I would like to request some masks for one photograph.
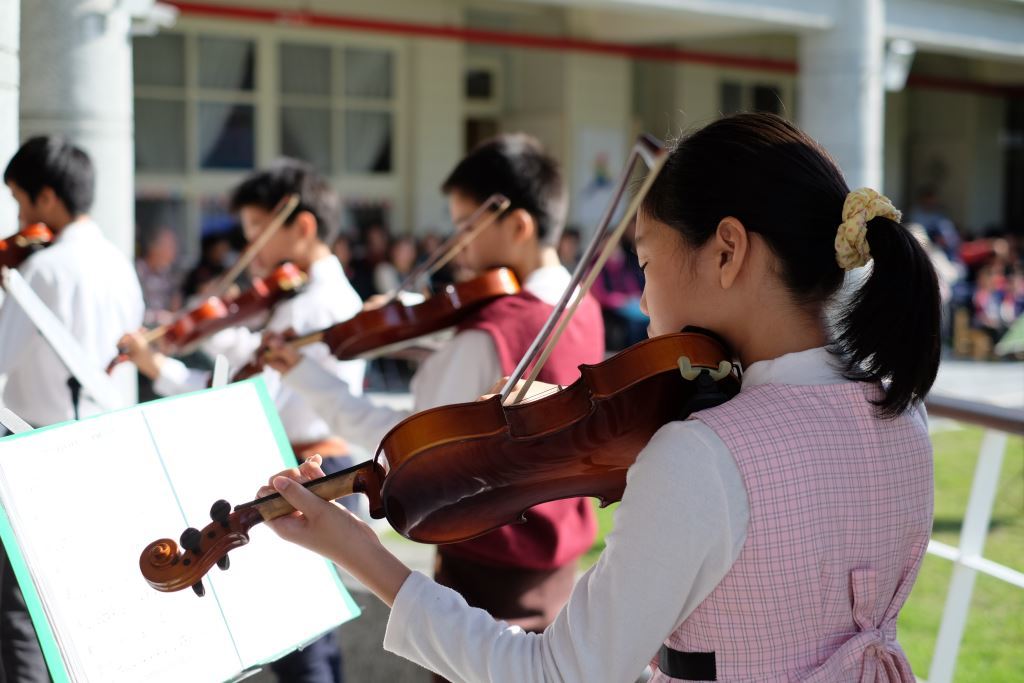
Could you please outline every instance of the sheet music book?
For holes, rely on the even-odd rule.
[[[20,584],[54,681],[88,681],[97,683],[232,680],[299,647],[360,613],[329,562],[279,538],[263,524],[252,529],[250,544],[231,552],[230,570],[213,569],[204,579],[207,594],[200,599],[190,589],[166,594],[150,588],[139,570],[139,556],[146,545],[160,537],[177,538],[186,527],[202,528],[210,523],[209,506],[221,497],[234,505],[250,500],[270,475],[297,464],[264,383],[258,379],[162,400],[0,439],[0,535]]]

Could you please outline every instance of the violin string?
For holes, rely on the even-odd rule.
[[[613,252],[656,178],[667,155],[663,155],[649,171],[639,191],[634,195],[616,228],[602,249],[568,308],[561,317],[558,328],[548,340],[542,353],[531,369],[527,379],[517,394],[514,403],[518,403],[522,399],[550,356],[579,305],[588,292],[610,256]]]
[[[249,264],[260,250],[283,224],[294,209],[298,206],[300,199],[299,194],[292,194],[283,197],[275,208],[275,212],[273,218],[266,228],[255,241],[251,242],[233,266],[217,281],[207,299],[222,296],[238,276]],[[151,343],[163,337],[172,329],[173,323],[159,326],[143,334],[146,343]],[[190,311],[186,311],[176,317],[174,322],[181,321]]]
[[[506,382],[501,392],[503,401],[510,395],[536,358],[542,347],[548,339],[584,277],[592,272],[599,246],[603,250],[607,247],[607,243],[602,244],[614,215],[614,211],[623,197],[633,170],[639,158],[652,167],[665,157],[662,145],[651,136],[642,135],[633,146],[625,165],[616,182],[613,194],[582,257],[574,271],[569,284],[548,319],[511,375]],[[527,382],[527,389],[533,378]]]
[[[453,234],[446,240],[419,266],[413,269],[409,274],[390,294],[384,305],[393,302],[401,292],[409,289],[416,281],[425,276],[429,277],[445,266],[503,213],[511,202],[501,194],[494,193],[468,217],[457,225]],[[481,222],[480,218],[488,211],[492,211],[491,215]]]
[[[231,285],[284,223],[300,203],[300,195],[293,193],[282,198],[275,209],[272,220],[255,240],[251,242],[233,266],[224,274],[213,288],[211,296],[222,296]]]

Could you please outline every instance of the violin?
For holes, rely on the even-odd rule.
[[[44,223],[34,223],[24,228],[14,235],[0,241],[0,267],[17,268],[32,254],[52,244],[54,236],[51,230]]]
[[[652,185],[667,156],[658,141],[643,135],[634,147],[605,214],[561,298],[500,394],[480,401],[433,408],[411,416],[389,430],[371,461],[303,485],[326,500],[356,493],[367,495],[374,518],[386,518],[399,533],[412,540],[436,544],[464,541],[522,519],[529,508],[557,499],[594,496],[604,505],[621,499],[629,467],[660,426],[728,400],[739,391],[738,372],[724,343],[705,331],[687,331],[645,340],[598,364],[580,366],[580,377],[568,387],[527,402],[523,398]],[[154,589],[171,592],[189,586],[202,595],[202,577],[214,564],[227,568],[226,552],[248,542],[248,532],[254,525],[294,511],[277,493],[234,508],[219,500],[213,522],[201,531],[189,528],[180,537],[183,553],[172,539],[161,539],[147,546],[140,557],[140,571]],[[642,160],[651,168],[610,235],[607,229],[628,186],[634,165]],[[512,397],[529,369],[530,375]]]
[[[173,323],[153,329],[145,334],[148,342],[162,337],[164,350],[171,355],[186,353],[200,341],[223,330],[237,325],[257,315],[271,310],[282,301],[296,295],[307,281],[307,275],[293,264],[286,263],[277,267],[267,278],[255,278],[248,289],[233,298],[210,297],[180,316]],[[119,363],[129,359],[122,351],[107,367],[108,373]]]
[[[197,307],[183,314],[171,324],[159,326],[143,334],[146,342],[151,343],[176,331],[187,341],[173,340],[166,346],[168,353],[181,353],[205,337],[235,324],[276,304],[277,300],[266,300],[255,285],[249,292],[255,291],[255,304],[245,302],[243,306],[256,305],[249,315],[233,315],[231,305],[235,298],[223,299],[237,278],[275,234],[300,206],[301,198],[297,193],[283,196],[274,209],[272,218],[257,238],[249,244],[232,267],[214,282],[211,295]],[[107,366],[108,374],[120,363],[129,359],[124,349],[118,348],[118,354]],[[297,269],[290,265],[290,270],[283,276],[286,282],[294,279]],[[274,281],[278,271],[274,272],[269,280]],[[291,291],[295,286],[289,286],[281,291]],[[214,323],[209,321],[223,321],[223,326]],[[196,327],[202,329],[202,333],[195,332]]]
[[[508,405],[497,395],[481,401],[434,408],[406,418],[385,436],[374,459],[303,485],[327,501],[357,493],[368,496],[372,517],[385,518],[404,537],[423,543],[440,544],[467,540],[519,520],[530,507],[557,499],[587,496],[597,497],[603,506],[621,499],[628,469],[655,432],[664,424],[725,401],[739,391],[739,381],[724,344],[706,333],[686,332],[647,339],[598,364],[580,366],[581,378],[562,391],[524,403]],[[219,500],[211,511],[213,522],[202,530],[190,528],[180,536],[180,546],[169,538],[149,543],[140,556],[140,570],[152,588],[169,593],[191,586],[202,595],[202,577],[215,565],[228,568],[227,552],[247,544],[251,527],[295,511],[278,493],[233,508]]]
[[[296,348],[323,341],[340,361],[368,355],[382,355],[396,351],[412,340],[451,327],[496,298],[519,293],[520,286],[513,272],[506,268],[493,269],[467,281],[449,285],[420,303],[408,305],[401,301],[400,293],[407,290],[416,282],[440,269],[497,219],[510,206],[510,200],[499,194],[493,194],[457,227],[454,234],[443,243],[399,285],[380,306],[365,309],[352,318],[322,330],[291,338],[286,344]],[[232,376],[232,382],[259,375],[265,364],[261,353]]]
[[[350,360],[371,352],[384,353],[414,339],[451,327],[493,300],[518,293],[520,286],[515,274],[507,268],[496,268],[469,280],[449,285],[423,302],[413,305],[406,305],[396,298],[380,307],[364,310],[350,319],[321,330],[291,339],[288,344],[296,348],[319,342],[325,343],[338,360]],[[263,367],[262,359],[258,358],[241,368],[233,377],[233,381],[249,378],[261,372]]]

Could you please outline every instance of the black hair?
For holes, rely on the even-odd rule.
[[[677,230],[690,247],[699,247],[713,236],[721,219],[731,216],[762,237],[778,259],[780,277],[797,304],[821,314],[844,282],[844,272],[837,263],[834,243],[849,189],[836,163],[820,145],[797,128],[775,114],[755,113],[725,117],[678,141],[643,204],[644,214]],[[841,361],[847,378],[867,382],[887,381],[886,395],[875,404],[881,417],[894,417],[924,398],[934,381],[940,357],[940,302],[936,275],[927,254],[907,228],[892,220],[879,216],[867,223],[867,240],[873,262],[870,274],[856,293],[837,312],[830,349]]]
[[[26,141],[15,154],[8,164],[4,173],[4,183],[12,183],[26,192],[33,203],[45,187],[51,188],[71,216],[76,217],[88,211],[94,201],[95,173],[90,157],[81,149],[60,136],[37,136]]]
[[[254,206],[272,212],[285,197],[296,192],[300,197],[300,203],[288,218],[285,225],[290,225],[301,211],[309,211],[316,219],[318,239],[329,244],[338,231],[340,205],[338,197],[326,179],[317,172],[312,165],[296,159],[284,157],[274,161],[268,168],[254,172],[244,179],[232,192],[229,203],[231,211],[236,212],[247,206]]]
[[[483,142],[470,152],[455,168],[442,185],[442,192],[449,194],[456,191],[464,194],[481,204],[497,192],[510,199],[509,210],[523,209],[532,216],[537,225],[539,243],[549,246],[557,244],[565,222],[567,210],[567,194],[561,171],[557,162],[545,152],[538,140],[526,134],[501,134]]]

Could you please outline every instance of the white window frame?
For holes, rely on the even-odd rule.
[[[134,97],[145,99],[168,99],[185,102],[185,171],[180,173],[139,170],[135,174],[136,197],[142,199],[182,199],[186,203],[183,254],[186,262],[197,257],[201,217],[200,202],[209,197],[224,197],[250,170],[198,168],[198,101],[240,102],[254,105],[254,168],[264,167],[281,154],[280,107],[286,96],[280,95],[279,46],[283,43],[307,44],[332,48],[332,69],[342,67],[340,56],[345,48],[388,50],[392,53],[393,77],[390,109],[393,119],[392,170],[384,174],[352,174],[339,169],[331,169],[328,178],[342,197],[342,203],[371,201],[386,204],[392,230],[397,233],[403,231],[409,219],[405,198],[408,182],[409,123],[406,116],[410,94],[407,80],[409,52],[407,40],[375,35],[310,27],[298,27],[187,17],[182,17],[170,32],[184,37],[185,87],[135,86]],[[247,39],[254,42],[256,58],[254,88],[251,92],[219,91],[198,86],[198,56],[200,36]],[[364,108],[378,111],[388,109],[382,100],[347,97],[342,93],[331,93],[332,126],[337,125],[332,112]],[[347,229],[347,215],[343,213],[342,222]]]

